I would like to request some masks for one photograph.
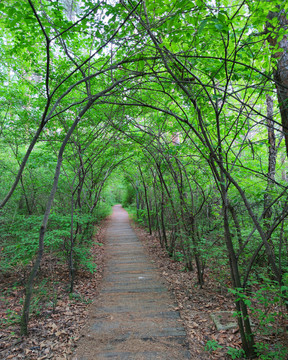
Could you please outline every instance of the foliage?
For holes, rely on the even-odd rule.
[[[207,341],[207,342],[205,346],[205,350],[208,351],[213,351],[217,349],[223,347],[215,340],[211,340]]]
[[[244,353],[243,349],[237,349],[230,347],[229,346],[227,353],[231,358],[232,360],[237,359],[245,357],[245,351]]]
[[[109,213],[112,204],[121,202],[126,207],[133,208],[138,221],[157,233],[161,245],[174,259],[181,260],[187,270],[196,269],[199,286],[205,286],[205,273],[221,268],[218,283],[232,288],[244,351],[247,357],[256,356],[248,308],[264,327],[266,319],[277,318],[272,309],[277,303],[287,307],[287,161],[288,137],[284,130],[288,125],[287,62],[287,5],[282,0],[235,2],[232,7],[224,0],[211,3],[200,1],[128,1],[96,3],[92,1],[8,1],[0,4],[0,84],[0,152],[1,270],[6,271],[20,267],[23,272],[32,261],[33,266],[27,282],[23,316],[23,333],[27,332],[27,325],[33,285],[45,251],[50,251],[67,263],[71,293],[77,267],[85,266],[93,272],[95,266],[88,260],[94,223]],[[223,278],[229,266],[231,279]]]

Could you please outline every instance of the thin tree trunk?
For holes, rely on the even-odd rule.
[[[71,291],[68,292],[73,293],[74,287],[74,279],[75,275],[74,262],[73,256],[74,244],[74,195],[72,191],[71,202],[71,215],[70,236],[70,245],[68,261],[69,269],[70,290]]]
[[[156,181],[155,176],[152,169],[150,169],[153,177],[153,189],[155,205],[156,219],[156,224],[159,238],[161,247],[163,248],[164,246],[163,238],[161,232],[161,227],[159,219],[159,210],[157,202],[158,198],[157,200],[156,185]]]
[[[167,239],[165,223],[164,216],[164,207],[165,203],[164,196],[164,192],[162,188],[161,193],[161,223],[163,238],[163,242],[167,251],[168,248]]]
[[[33,287],[34,281],[38,272],[43,255],[44,251],[44,239],[47,227],[49,217],[52,206],[55,196],[58,184],[63,157],[64,150],[72,134],[78,123],[83,116],[90,107],[93,102],[88,102],[88,103],[78,116],[76,118],[73,124],[66,135],[58,154],[57,163],[55,171],[53,184],[51,190],[48,200],[43,218],[42,224],[40,229],[39,238],[38,253],[27,282],[26,289],[25,297],[22,315],[21,320],[21,335],[28,335],[28,326],[30,309],[30,305],[32,297]]]
[[[243,244],[243,241],[241,231],[241,227],[239,222],[238,219],[236,212],[234,208],[230,203],[228,206],[234,222],[236,229],[237,235],[239,246],[239,248],[241,248]]]
[[[149,229],[149,234],[152,235],[152,229],[151,225],[150,212],[148,199],[147,192],[147,186],[146,186],[142,171],[140,166],[138,166],[140,173],[144,189],[145,199],[146,206],[147,212],[148,221]]]
[[[228,252],[229,258],[230,267],[232,279],[234,289],[241,289],[242,287],[238,265],[238,263],[234,249],[233,243],[230,230],[228,212],[228,204],[229,204],[225,185],[221,185],[223,204],[222,211],[223,209],[223,215],[225,236],[226,244]],[[242,346],[245,353],[248,358],[253,358],[256,356],[255,351],[255,346],[253,333],[252,331],[249,317],[247,307],[243,300],[241,298],[240,300],[236,299],[235,303],[237,311],[237,319],[242,342]],[[238,298],[238,295],[235,296]]]
[[[269,206],[271,198],[270,192],[271,192],[275,178],[276,160],[277,155],[275,135],[273,117],[273,98],[267,94],[266,98],[267,110],[267,120],[266,120],[268,135],[269,151],[268,162],[267,185],[265,190],[264,199],[264,213],[263,218],[267,220],[265,220],[265,225],[269,230],[269,226],[270,220],[272,216],[272,208]]]

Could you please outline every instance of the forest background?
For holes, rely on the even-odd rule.
[[[120,202],[134,212],[136,219],[157,235],[161,245],[173,259],[182,262],[185,270],[195,272],[199,286],[205,287],[206,273],[235,297],[235,308],[243,349],[240,356],[285,359],[286,349],[276,342],[272,345],[254,342],[256,334],[265,331],[276,339],[286,333],[288,276],[287,235],[288,72],[287,1],[209,1],[127,0],[113,1],[33,0],[22,1],[8,0],[0,3],[1,60],[0,109],[0,209],[1,273],[5,276],[13,271],[19,274],[19,283],[26,285],[22,300],[21,333],[27,335],[30,310],[36,317],[37,298],[33,297],[33,289],[44,256],[49,254],[68,266],[69,281],[68,292],[73,293],[74,280],[80,267],[95,272],[95,266],[89,258],[93,225],[108,214],[112,204]],[[250,316],[257,326],[255,331],[251,325]]]

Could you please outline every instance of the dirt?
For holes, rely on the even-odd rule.
[[[177,308],[180,312],[187,333],[187,337],[191,354],[197,359],[210,360],[224,359],[231,360],[231,356],[227,354],[231,349],[241,350],[242,346],[238,327],[236,323],[236,319],[231,314],[235,312],[234,300],[231,294],[226,289],[232,286],[229,282],[229,269],[217,269],[225,274],[220,280],[224,283],[220,284],[214,278],[215,269],[213,264],[205,269],[205,283],[202,289],[198,284],[196,271],[185,271],[182,262],[173,260],[161,246],[156,234],[151,235],[141,226],[134,224],[133,227],[150,257],[157,266],[163,279],[165,280],[170,290],[175,296],[178,304]],[[270,324],[270,329],[264,329],[268,332],[256,332],[255,341],[261,343],[273,353],[278,345],[287,348],[288,340],[288,333],[285,331],[278,333],[279,328],[285,329],[285,315],[281,318],[278,318],[278,323]],[[218,330],[211,316],[211,314],[227,314],[221,317],[221,323],[225,326],[233,322],[234,324],[226,329]],[[257,319],[251,316],[255,331],[258,325]],[[255,304],[261,311],[268,311],[261,308],[261,304]],[[268,312],[279,311],[272,307]],[[279,358],[275,351],[275,357],[269,357],[278,360]],[[211,344],[217,345],[211,347]]]
[[[79,337],[79,333],[86,321],[92,301],[99,292],[104,270],[105,256],[105,233],[109,219],[105,219],[94,228],[98,230],[93,237],[95,242],[91,250],[92,259],[97,265],[97,272],[91,273],[83,269],[79,269],[75,280],[74,293],[71,297],[67,292],[69,277],[66,265],[60,262],[51,254],[45,254],[34,290],[34,297],[37,301],[41,290],[42,294],[37,305],[37,313],[32,309],[30,317],[28,336],[21,336],[18,321],[21,312],[21,305],[24,295],[24,288],[22,279],[23,273],[28,273],[28,269],[19,269],[3,277],[0,282],[0,317],[1,321],[0,332],[0,359],[15,359],[38,360],[44,359],[63,360],[68,359],[75,343]],[[49,279],[44,289],[40,287],[41,281]],[[50,300],[57,293],[57,298],[53,307]]]
[[[53,277],[55,289],[57,293],[57,303],[55,309],[43,305],[39,314],[32,313],[29,328],[30,332],[28,337],[20,337],[19,332],[19,326],[17,322],[17,316],[22,312],[20,303],[23,298],[24,289],[21,278],[25,273],[20,269],[1,278],[0,285],[0,316],[2,323],[0,330],[0,358],[16,360],[20,359],[35,360],[47,359],[60,360],[71,359],[72,352],[84,338],[87,344],[95,345],[95,340],[93,336],[82,337],[86,330],[87,322],[93,323],[115,318],[119,322],[118,315],[107,312],[98,315],[92,318],[95,308],[101,307],[100,291],[103,286],[103,275],[107,258],[106,245],[100,247],[99,243],[105,243],[105,234],[109,219],[101,223],[94,237],[95,243],[91,251],[98,270],[93,274],[79,269],[76,280],[74,297],[69,297],[65,284],[68,280],[68,274],[65,266],[57,261],[52,254],[46,254],[42,265],[38,281]],[[234,311],[233,299],[223,286],[219,286],[208,266],[205,272],[205,286],[201,289],[197,284],[196,271],[186,272],[183,268],[183,263],[171,259],[160,245],[157,236],[148,234],[143,228],[134,224],[133,227],[142,243],[148,257],[152,260],[151,266],[165,284],[176,299],[176,304],[172,300],[172,304],[165,316],[169,317],[174,310],[179,311],[187,336],[190,352],[195,359],[203,360],[232,359],[227,354],[227,348],[241,349],[241,341],[237,327],[225,330],[217,330],[215,325],[211,318],[211,314],[219,312]],[[130,345],[121,340],[122,328],[118,328],[117,350],[126,358],[130,350],[142,348],[142,353],[134,354],[134,360],[139,360],[148,356],[152,359],[157,359],[155,352],[160,351],[163,344],[167,346],[167,339],[157,339],[156,345],[153,337],[140,338],[130,336]],[[256,340],[264,343],[271,348],[277,344],[287,344],[287,331],[280,336],[274,331],[276,326],[284,327],[279,318],[279,325],[271,324],[270,335],[257,335]],[[143,278],[142,271],[130,269],[130,274]],[[206,351],[208,342],[217,342],[219,346]],[[99,335],[98,331],[98,342],[108,342],[105,334]],[[117,296],[110,293],[109,302],[117,301]],[[225,286],[229,286],[228,280],[230,276],[225,276]],[[151,353],[150,343],[154,343],[155,351]],[[131,318],[132,312],[126,312],[127,319]],[[142,304],[143,310],[148,310],[149,306]],[[113,274],[110,274],[109,283],[113,282]],[[143,297],[143,301],[147,301],[147,292]],[[109,280],[108,266],[106,267],[106,274]],[[133,276],[125,280],[130,281],[135,280]],[[155,299],[162,293],[154,294]],[[228,270],[220,269],[226,274]],[[174,349],[170,349],[173,357]],[[103,306],[108,305],[104,300]]]

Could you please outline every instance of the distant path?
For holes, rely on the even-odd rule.
[[[175,303],[159,276],[155,267],[146,255],[142,245],[130,225],[127,212],[119,205],[115,205],[109,226],[106,232],[108,260],[100,296],[96,299],[90,314],[84,335],[78,343],[77,353],[72,359],[83,360],[113,359],[130,360],[176,360],[189,359],[189,353],[186,346],[186,335],[178,312],[173,310]]]

